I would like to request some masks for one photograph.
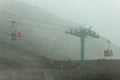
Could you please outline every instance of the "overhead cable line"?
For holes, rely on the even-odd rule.
[[[0,11],[0,13],[8,14],[9,15],[22,18],[29,20],[40,22],[49,24],[54,25],[60,26],[64,28],[69,28],[71,27],[67,26],[60,24],[50,22],[41,20],[42,19],[31,18],[23,16],[22,16],[15,14],[5,11],[4,12],[1,8]]]
[[[63,32],[64,34],[65,30],[61,30],[56,28],[50,28],[52,27],[48,28],[50,27],[45,27],[38,25],[27,23],[22,22],[18,21],[16,22],[19,24],[30,25],[27,27],[34,28],[30,26],[38,26],[40,27],[36,27],[36,28],[48,30],[56,32]],[[3,19],[2,17],[2,20],[6,20],[10,22],[14,20],[10,19]],[[1,21],[0,24],[3,24]],[[11,27],[9,26],[8,26],[9,28]]]

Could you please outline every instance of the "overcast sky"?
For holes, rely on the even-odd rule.
[[[45,9],[62,18],[66,20],[67,20],[71,21],[76,22],[81,25],[85,24],[87,28],[88,27],[92,25],[93,25],[93,29],[97,31],[101,35],[107,38],[113,42],[114,43],[119,45],[120,47],[120,1],[118,0],[20,0],[29,3],[33,5],[38,6]]]

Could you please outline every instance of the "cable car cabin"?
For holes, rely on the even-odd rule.
[[[21,32],[12,32],[11,35],[11,40],[21,40],[22,39]]]
[[[109,57],[113,56],[113,54],[112,49],[107,48],[109,49],[105,50],[104,51],[104,55],[105,57]]]

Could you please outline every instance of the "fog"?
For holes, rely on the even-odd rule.
[[[117,14],[115,9],[107,10],[110,6],[107,5],[106,7],[100,5],[105,5],[101,1],[94,3],[94,5],[90,4],[90,1],[88,4],[85,1],[80,3],[80,1],[76,2],[77,3],[73,5],[73,4],[72,0],[69,4],[67,1],[59,1],[61,2],[55,1],[50,1],[52,2],[46,1],[40,1],[36,2],[28,1],[18,2],[21,0],[11,0],[13,1],[7,0],[0,0],[1,1],[0,5],[1,17],[1,23],[0,30],[2,34],[1,35],[1,40],[8,43],[23,49],[29,51],[38,55],[45,56],[54,60],[80,60],[80,45],[81,43],[79,38],[71,35],[65,34],[65,30],[70,30],[68,28],[76,26],[83,25],[88,28],[92,25],[92,29],[99,33],[101,37],[102,36],[106,38],[100,38],[97,39],[95,38],[89,38],[91,37],[86,38],[85,45],[85,58],[86,60],[99,59],[119,59],[120,55],[120,54],[117,54],[120,52],[120,48],[117,46],[113,44],[111,44],[110,48],[111,48],[114,54],[114,55],[108,58],[104,56],[104,50],[108,48],[108,43],[106,39],[107,38],[108,39],[112,41],[112,43],[119,45],[119,39],[117,39],[118,34],[118,26],[119,24],[115,18],[117,18],[115,14]],[[11,35],[10,37],[11,30],[10,26],[12,26],[10,21],[16,21],[15,25],[16,29],[22,33],[22,40],[15,41],[11,41]],[[81,7],[79,7],[79,4],[81,4]],[[33,5],[35,6],[31,6],[31,4]],[[25,3],[30,3],[28,4]],[[108,16],[113,16],[111,17]],[[116,31],[117,33],[114,32]]]
[[[92,2],[82,1],[65,0],[65,1],[61,0],[57,1],[53,0],[46,1],[40,0],[39,1],[35,0],[34,1],[30,0],[0,0],[0,80],[102,80],[102,79],[106,80],[110,80],[119,79],[120,69],[120,47],[116,46],[120,44],[119,37],[117,40],[119,29],[119,6],[117,6],[119,1],[109,1],[109,5],[107,1],[97,1],[92,0]],[[83,25],[88,28],[91,29],[90,25],[94,27],[92,29],[99,33],[100,37],[93,31],[82,27],[73,29],[74,31],[68,29],[72,27],[81,26],[79,25]],[[110,43],[106,38],[110,39],[114,43]],[[88,34],[90,36],[84,36]],[[100,36],[106,37],[104,38]]]
[[[119,24],[120,18],[120,1],[118,0],[20,0],[30,4],[31,4],[35,6],[39,6],[41,8],[45,9],[49,11],[57,16],[66,20],[72,21],[81,25],[86,25],[86,27],[93,26],[93,30],[96,30],[96,32],[112,41],[114,43],[120,46],[119,30],[120,22]]]

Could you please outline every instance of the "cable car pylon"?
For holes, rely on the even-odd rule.
[[[81,50],[80,55],[81,53],[80,57],[81,55],[81,61],[84,61],[85,55],[85,39],[88,35],[89,36],[96,38],[100,38],[98,34],[94,31],[91,30],[92,27],[88,28],[89,29],[82,27],[84,26],[81,26],[77,28],[72,28],[66,31],[67,34],[73,35],[81,38],[80,40],[81,42]]]

